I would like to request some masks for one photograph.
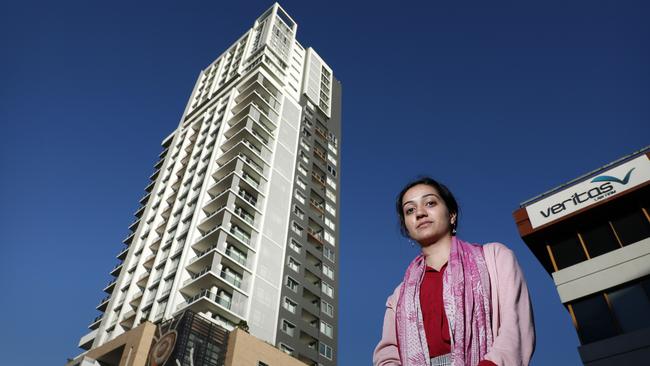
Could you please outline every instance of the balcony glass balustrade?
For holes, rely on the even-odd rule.
[[[229,232],[234,236],[246,244],[249,245],[251,240],[249,235],[244,231],[234,224],[230,229]]]
[[[235,260],[235,261],[243,266],[246,266],[247,260],[247,256],[238,250],[231,246],[228,246],[225,252],[231,259]]]
[[[227,282],[234,286],[238,288],[241,288],[241,283],[242,279],[236,275],[226,270],[222,270],[220,273],[220,277]]]

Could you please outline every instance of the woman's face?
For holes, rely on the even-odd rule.
[[[419,243],[423,246],[427,246],[436,242],[443,237],[450,234],[451,230],[451,224],[456,220],[456,214],[450,215],[445,203],[435,188],[425,184],[419,184],[412,187],[406,191],[402,199],[402,209],[405,225],[411,238]]]

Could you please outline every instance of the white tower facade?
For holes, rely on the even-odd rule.
[[[256,20],[253,27],[201,72],[177,129],[162,142],[163,149],[125,242],[126,246],[117,256],[120,261],[111,273],[115,278],[103,290],[108,294],[97,308],[102,313],[89,327],[91,331],[80,339],[80,347],[87,349],[99,346],[146,320],[159,322],[189,309],[228,329],[246,320],[252,335],[275,345],[310,364],[335,365],[336,361],[338,282],[338,246],[340,106],[340,83],[334,79],[332,70],[313,49],[302,47],[296,39],[297,25],[285,11],[276,3]]]

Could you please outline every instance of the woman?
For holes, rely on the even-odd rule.
[[[396,204],[402,233],[420,245],[421,253],[410,264],[401,283],[387,301],[382,338],[374,351],[373,362],[375,366],[397,365],[412,366],[504,366],[527,365],[533,353],[535,340],[533,318],[527,288],[520,268],[512,252],[502,244],[493,243],[482,246],[466,243],[456,237],[459,214],[457,202],[447,187],[430,178],[422,178],[410,183],[400,192]]]

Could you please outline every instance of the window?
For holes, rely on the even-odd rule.
[[[327,168],[329,173],[333,175],[332,176],[336,177],[337,172],[335,168],[328,164]]]
[[[295,222],[292,222],[292,231],[298,235],[301,236],[303,232],[303,228]]]
[[[336,189],[336,184],[335,180],[331,178],[328,175],[326,179],[328,185],[329,185],[334,189]]]
[[[303,148],[307,151],[310,151],[310,147],[309,146],[304,140],[304,139],[301,138],[300,140],[300,144],[302,148]]]
[[[321,300],[321,311],[331,317],[335,316],[334,315],[334,309],[332,305],[323,300]]]
[[[324,230],[324,239],[329,243],[333,245],[335,245],[336,244],[335,237],[330,233],[326,230]]]
[[[306,168],[301,164],[298,164],[298,171],[305,176],[307,176],[308,173]]]
[[[295,260],[294,258],[290,257],[289,256],[288,263],[288,267],[292,269],[293,271],[298,272],[299,272],[300,268],[300,263]]]
[[[550,244],[552,253],[558,268],[558,270],[574,265],[587,259],[586,255],[576,234],[571,234]]]
[[[650,303],[649,294],[644,291],[642,284],[636,283],[608,293],[608,298],[623,333],[631,332],[637,330],[650,327]],[[650,278],[645,279],[646,285],[650,284]]]
[[[321,342],[319,342],[319,354],[331,360],[333,357],[333,352],[332,348],[325,344]]]
[[[283,303],[283,308],[292,313],[296,313],[297,303],[286,297],[285,296]]]
[[[298,186],[304,190],[306,190],[306,185],[304,181],[302,179],[298,178],[296,180],[297,187]]]
[[[322,292],[332,298],[333,298],[333,287],[330,285],[324,282],[321,282],[321,288]]]
[[[297,292],[298,288],[299,285],[297,281],[296,281],[290,277],[287,277],[286,282],[286,286],[290,289],[295,292]]]
[[[635,211],[624,213],[613,219],[612,224],[621,242],[623,246],[632,244],[646,238],[650,237],[650,223],[641,210],[637,209]]]
[[[326,258],[333,262],[335,261],[335,255],[334,251],[327,247],[324,247],[323,250],[323,254],[325,257]]]
[[[326,194],[327,198],[329,198],[332,202],[336,202],[336,196],[332,191],[328,190],[326,190]]]
[[[334,155],[327,154],[328,160],[328,161],[332,163],[332,165],[336,166],[337,164],[336,159],[332,156]]]
[[[333,337],[333,327],[329,324],[326,323],[322,321],[320,323],[320,332],[331,338]]]
[[[302,246],[294,239],[290,239],[289,246],[292,250],[298,253],[302,252],[301,251]]]
[[[614,326],[613,319],[603,294],[597,294],[575,301],[572,305],[577,324],[577,330],[582,344],[590,343],[613,336],[616,332]]]
[[[290,355],[292,355],[294,351],[291,347],[289,347],[286,345],[282,343],[280,343],[280,349],[284,352]]]
[[[293,212],[295,215],[301,219],[304,219],[304,211],[301,210],[298,206],[294,205]]]
[[[301,193],[296,190],[294,194],[294,196],[300,203],[305,204],[305,198]]]
[[[335,230],[335,226],[334,222],[327,217],[325,217],[325,222],[326,226],[328,226],[331,230]]]
[[[601,255],[620,248],[620,247],[608,222],[597,222],[580,231],[587,250],[591,258]]]
[[[322,271],[324,275],[333,280],[334,278],[334,272],[332,268],[327,265],[324,264],[322,268]]]
[[[281,330],[290,336],[294,336],[295,327],[296,326],[285,320],[282,320],[282,323]]]
[[[335,155],[337,155],[337,151],[336,146],[335,146],[331,143],[328,142],[328,147],[331,152]]]
[[[334,207],[328,203],[326,203],[326,211],[329,213],[333,216],[337,215],[336,214],[336,211]]]
[[[301,150],[299,153],[299,157],[306,163],[309,163],[309,159],[307,155]]]

